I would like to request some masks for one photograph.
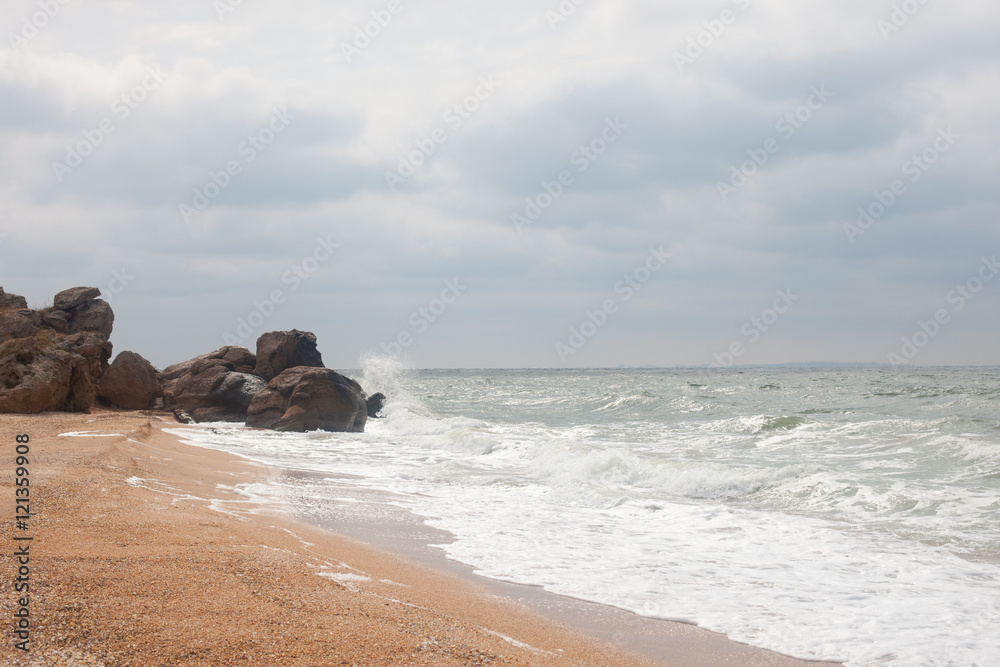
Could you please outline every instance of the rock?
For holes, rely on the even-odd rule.
[[[155,400],[162,396],[162,389],[155,368],[143,357],[133,352],[126,351],[119,354],[102,377],[97,396],[111,404],[129,410],[143,410],[151,408]]]
[[[69,333],[69,320],[67,312],[51,308],[47,308],[39,311],[42,324],[60,333]]]
[[[114,315],[110,305],[106,301],[98,299],[84,304],[68,315],[68,333],[72,334],[84,331],[93,331],[101,334],[106,338],[110,338],[113,329]]]
[[[379,392],[369,396],[366,402],[367,416],[370,418],[379,418],[379,413],[384,407],[386,399],[385,395]]]
[[[323,367],[322,357],[317,348],[317,338],[312,332],[290,331],[265,333],[257,339],[255,374],[269,381],[287,369],[297,367]]]
[[[3,288],[0,288],[0,342],[11,339],[34,336],[41,324],[41,319],[35,311],[28,309],[26,299],[21,296],[4,292]]]
[[[34,336],[38,332],[38,327],[33,316],[33,311],[27,310],[4,310],[0,312],[0,341]]]
[[[188,413],[192,423],[215,422],[235,422],[237,423],[245,421],[246,415],[245,410],[238,410],[222,407],[211,407],[207,408],[197,408]]]
[[[54,308],[58,310],[70,311],[98,298],[102,294],[98,288],[90,287],[75,287],[61,292],[56,295],[54,299]]]
[[[113,330],[114,316],[110,304],[100,299],[100,289],[92,287],[76,287],[56,294],[53,307],[40,310],[39,314],[44,325],[58,332],[71,334],[87,331],[97,332],[109,339]]]
[[[175,420],[181,423],[186,424],[192,424],[196,423],[194,419],[187,413],[183,411],[178,410],[174,410],[173,413]]]
[[[79,287],[59,293],[55,299],[55,306],[38,311],[28,309],[24,297],[7,294],[0,288],[0,412],[33,413],[51,410],[77,412],[88,411],[94,401],[98,385],[111,357],[112,347],[108,341],[113,327],[114,315],[109,304],[97,299],[101,292],[97,288]]]
[[[256,364],[256,357],[246,348],[235,346],[225,346],[213,352],[204,354],[187,361],[169,366],[160,373],[161,382],[165,383],[170,382],[189,372],[192,366],[202,361],[214,359],[222,360],[232,371],[243,373],[252,373]]]
[[[266,381],[248,371],[253,367],[253,355],[244,348],[227,346],[206,355],[167,368],[160,375],[163,391],[164,407],[169,410],[185,412],[198,421],[242,421],[246,419],[247,409],[255,395],[265,387]]]
[[[367,416],[367,407],[364,393],[356,382],[329,369],[313,367],[294,367],[283,371],[269,382],[265,388],[255,396],[247,412],[247,426],[299,432],[313,430],[363,432]]]
[[[12,339],[0,343],[0,413],[24,413],[31,414],[47,411],[85,412],[89,410],[95,397],[95,389],[111,354],[112,346],[102,335],[92,332],[83,332],[68,336],[43,330],[32,336]]]
[[[0,310],[9,309],[27,309],[28,305],[25,297],[18,295],[5,293],[4,289],[0,286]]]

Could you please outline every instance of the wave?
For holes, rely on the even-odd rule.
[[[794,429],[807,423],[807,419],[800,416],[782,416],[778,417],[770,417],[766,418],[765,422],[760,429],[762,431],[770,431],[789,430]]]

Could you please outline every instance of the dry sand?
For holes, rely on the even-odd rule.
[[[518,605],[473,582],[418,565],[348,539],[265,511],[233,491],[234,485],[267,479],[268,471],[228,454],[189,446],[160,430],[179,426],[163,414],[97,411],[88,415],[1,415],[0,500],[5,519],[5,554],[30,543],[30,654],[17,650],[11,629],[19,595],[12,588],[18,565],[13,557],[2,560],[3,642],[0,665],[180,666],[185,665],[522,665],[662,665],[580,633]],[[30,435],[31,530],[15,528],[15,434]],[[786,664],[786,658],[734,644],[738,649],[709,660],[717,665]],[[96,437],[59,437],[63,433],[85,431],[109,434]]]

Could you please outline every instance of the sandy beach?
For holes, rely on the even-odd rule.
[[[0,415],[7,471],[1,477],[8,554],[29,544],[30,592],[28,607],[30,653],[16,649],[12,630],[5,629],[0,661],[6,665],[171,665],[664,665],[585,634],[519,605],[490,587],[418,564],[261,508],[233,490],[236,484],[266,480],[269,471],[225,453],[188,446],[160,429],[179,427],[168,415],[140,412],[95,411],[91,414]],[[675,641],[687,647],[687,665],[788,665],[809,664],[744,646],[688,626],[651,621],[680,633]],[[28,470],[31,518],[21,531],[15,524],[15,436],[29,434]],[[22,596],[5,583],[3,605],[7,628]],[[4,564],[6,582],[17,576],[18,562],[9,557]]]

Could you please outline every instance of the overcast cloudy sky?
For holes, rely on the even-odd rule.
[[[395,353],[417,367],[496,367],[653,365],[907,360],[917,364],[1000,364],[1000,281],[993,258],[1000,254],[1000,4],[990,0],[685,1],[545,0],[470,3],[453,0],[243,1],[5,0],[0,11],[0,285],[40,308],[70,285],[100,286],[116,310],[115,350],[136,350],[161,367],[235,341],[253,342],[264,331],[295,328],[315,331],[328,366],[353,369],[367,353]]]

